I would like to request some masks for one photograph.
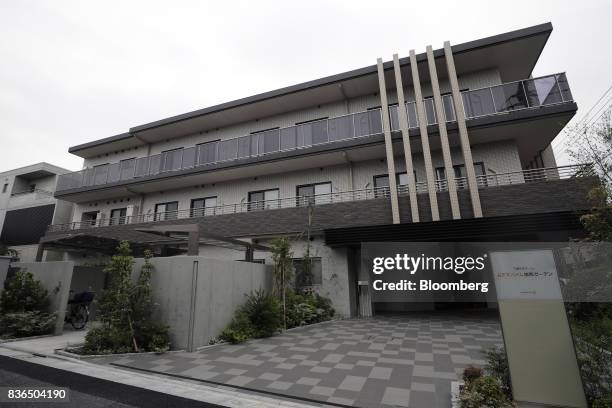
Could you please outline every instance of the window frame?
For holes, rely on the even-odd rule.
[[[211,196],[196,198],[190,200],[190,217],[199,217],[211,215],[216,215],[216,209],[218,205],[218,195],[213,195],[215,196]],[[206,206],[207,200],[212,200],[213,198],[215,201],[215,206]],[[203,201],[204,205],[203,207],[194,207],[194,203],[198,201]],[[208,213],[206,208],[212,208],[212,214]]]
[[[273,188],[271,189],[266,189],[251,191],[248,192],[247,199],[247,211],[253,211],[269,209],[273,209],[280,208],[280,188]],[[269,207],[266,204],[267,201],[274,201],[272,200],[265,200],[265,193],[275,191],[278,193],[277,204],[278,205]],[[259,193],[263,194],[263,200],[252,200],[252,195],[257,194],[261,194]]]
[[[178,201],[172,201],[168,202],[156,203],[154,209],[154,221],[156,221],[173,220],[178,219],[178,212],[179,210]],[[158,209],[159,206],[163,205],[167,207],[168,204],[176,204],[177,209],[174,211],[168,211],[167,209],[163,212],[159,212]],[[168,217],[168,213],[174,213],[174,216],[170,217]],[[160,217],[161,214],[163,214],[163,217]]]
[[[123,207],[119,208],[111,209],[109,219],[109,225],[121,225],[126,224],[127,216],[127,207]],[[117,211],[119,211],[124,213],[124,215],[120,215],[119,217],[113,217],[113,213]],[[117,222],[113,221],[117,219]]]
[[[313,183],[298,185],[296,187],[296,207],[302,207],[317,204],[316,197],[317,197],[316,190],[316,186],[323,185],[329,185],[329,191],[328,195],[331,195],[333,191],[333,186],[332,181],[328,181],[322,182]],[[299,190],[307,187],[312,187],[313,191],[313,195],[300,195]],[[329,199],[322,201],[326,202],[332,201]]]

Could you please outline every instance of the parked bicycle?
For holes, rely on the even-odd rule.
[[[71,290],[64,322],[69,322],[75,330],[81,330],[85,327],[89,319],[89,306],[93,300],[95,293],[90,291],[86,291],[77,293]]]

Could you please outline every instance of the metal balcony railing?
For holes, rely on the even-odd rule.
[[[335,192],[310,196],[299,196],[269,200],[245,202],[200,208],[183,209],[175,211],[142,214],[138,215],[114,218],[102,218],[92,221],[82,221],[63,224],[49,225],[48,232],[59,232],[98,227],[128,224],[135,224],[230,214],[245,213],[247,212],[323,205],[337,203],[384,198],[389,196],[390,192],[389,187],[372,187],[353,191]],[[477,183],[479,188],[488,188],[499,186],[549,181],[590,176],[594,175],[592,165],[587,164],[543,168],[477,176]],[[446,180],[436,180],[436,191],[446,191],[448,187]],[[419,194],[428,192],[427,183],[417,182],[416,190]],[[409,194],[409,189],[407,185],[398,185],[398,196],[405,196]],[[458,189],[468,188],[466,178],[455,178]]]
[[[260,157],[273,153],[303,149],[315,146],[374,135],[382,133],[382,115],[380,108],[337,117],[309,122],[285,128],[278,128],[229,139],[209,142],[186,148],[181,148],[146,157],[124,160],[118,163],[106,164],[58,176],[57,192],[84,187],[91,187],[128,180],[135,180],[144,177],[197,167],[204,167],[228,161]],[[547,76],[519,81],[462,92],[463,110],[467,119],[506,113],[517,110],[534,108],[572,101],[572,95],[565,74],[560,73]],[[456,121],[456,112],[451,95],[443,95],[444,116],[447,122]],[[435,106],[432,98],[425,98],[423,102],[428,126],[437,123]],[[410,129],[419,127],[416,109],[416,102],[407,102],[405,106]],[[398,105],[389,106],[389,112],[392,131],[399,131]]]

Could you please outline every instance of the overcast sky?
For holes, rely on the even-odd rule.
[[[581,117],[612,83],[610,43],[612,36],[612,1],[557,1],[401,1],[397,2],[373,1],[217,1],[51,1],[0,0],[0,171],[44,161],[74,170],[82,168],[82,159],[66,152],[70,146],[121,133],[134,126],[227,101],[373,64],[378,56],[390,61],[393,52],[406,57],[411,48],[422,53],[428,43],[439,49],[446,39],[455,44],[550,21],[555,28],[534,72],[535,76],[565,71],[579,108],[577,119]]]

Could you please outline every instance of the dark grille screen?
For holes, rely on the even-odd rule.
[[[7,211],[1,235],[0,236],[0,242],[6,245],[19,245],[36,244],[45,233],[48,225],[52,223],[55,204]]]

